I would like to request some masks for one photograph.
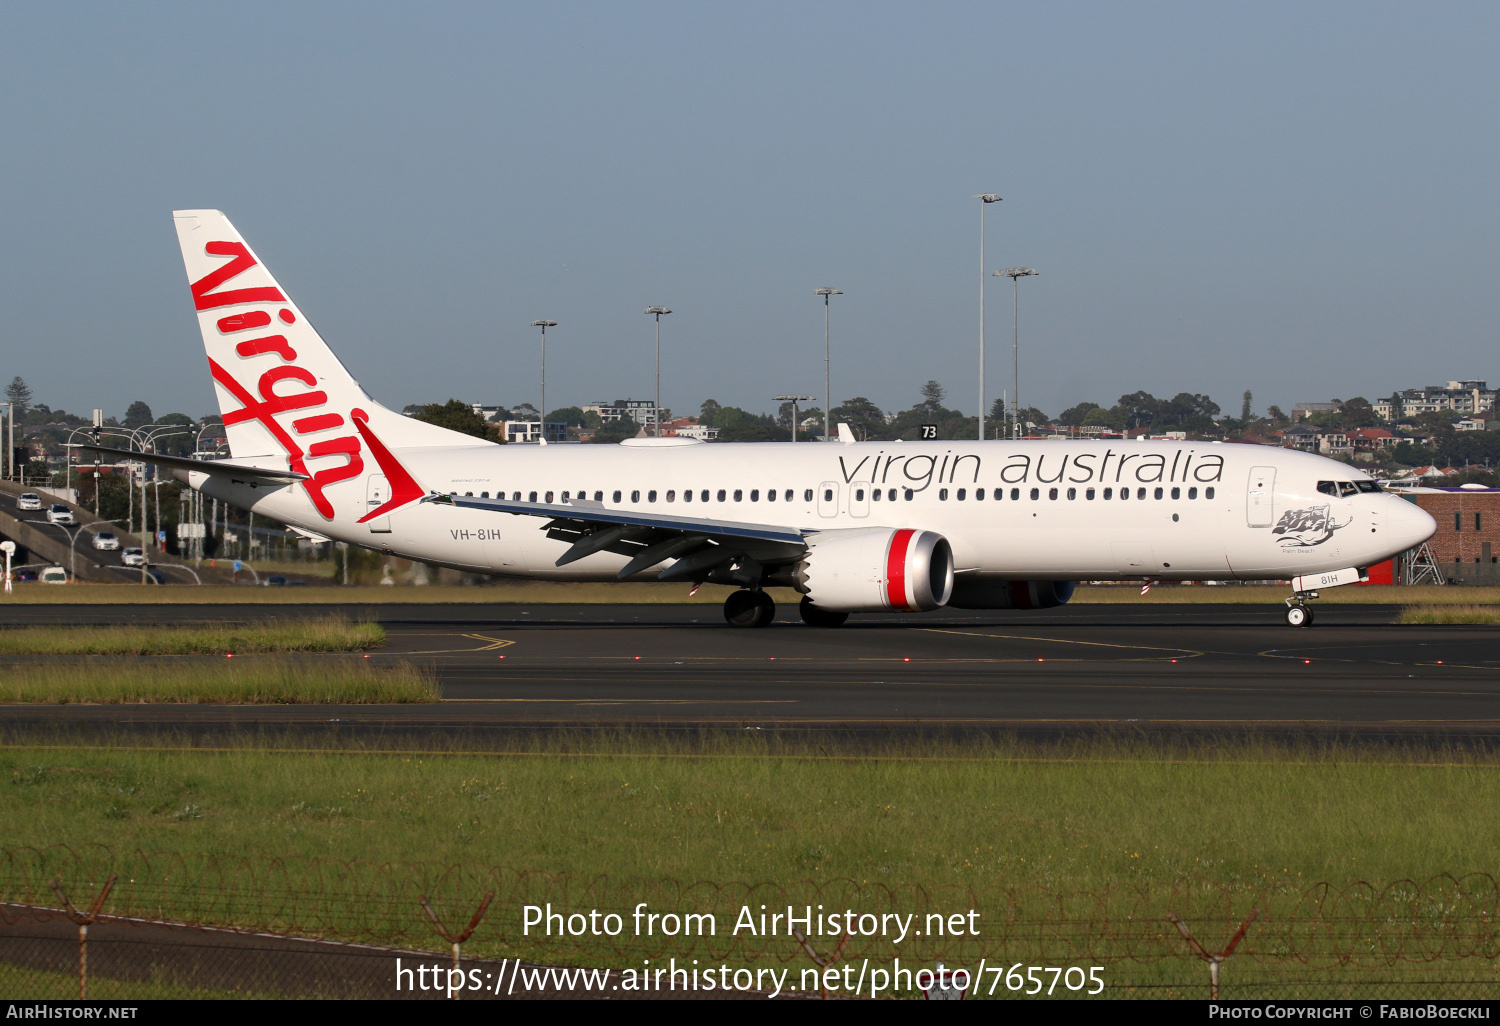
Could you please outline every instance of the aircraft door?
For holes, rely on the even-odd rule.
[[[366,513],[379,507],[389,500],[391,493],[387,479],[384,475],[372,474],[367,479]],[[368,522],[368,526],[371,533],[391,533],[390,516],[383,516]]]
[[[839,511],[839,484],[835,482],[823,482],[818,489],[818,512],[821,517],[828,518],[836,517]]]
[[[849,510],[852,517],[861,518],[868,516],[870,497],[870,487],[868,483],[855,481],[850,486],[850,499]]]
[[[1250,472],[1247,490],[1247,526],[1252,527],[1271,527],[1274,521],[1275,467],[1253,467]]]

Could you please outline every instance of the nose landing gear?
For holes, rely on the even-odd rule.
[[[731,593],[725,601],[724,608],[725,619],[732,627],[749,628],[763,628],[769,626],[775,615],[775,603],[765,592],[743,589]]]
[[[1300,628],[1313,626],[1314,621],[1314,613],[1305,603],[1309,600],[1319,597],[1315,590],[1306,592],[1298,592],[1286,600],[1287,608],[1285,615],[1286,621],[1289,626]]]

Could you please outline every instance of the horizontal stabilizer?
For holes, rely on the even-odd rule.
[[[253,467],[229,461],[208,460],[133,451],[92,444],[76,443],[68,448],[101,454],[122,461],[143,462],[170,469],[201,473],[240,480],[270,483],[285,485],[308,479],[308,475],[292,471]]]

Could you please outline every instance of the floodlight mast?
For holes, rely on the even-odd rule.
[[[989,204],[1003,201],[999,195],[991,193],[970,196],[981,200],[980,239],[980,323],[978,439],[984,441],[986,418],[986,378],[985,295],[986,278],[985,239],[985,212]]]
[[[660,437],[660,320],[661,316],[671,314],[672,310],[663,306],[650,306],[644,312],[648,315],[654,315],[656,323],[655,389],[655,393],[653,413],[653,437]]]
[[[776,395],[775,400],[779,402],[791,402],[793,406],[791,440],[795,443],[797,439],[798,415],[798,403],[802,401],[813,401],[816,397],[805,395],[788,395]]]
[[[1009,277],[1013,283],[1013,390],[1011,399],[1013,415],[1012,438],[1021,438],[1019,415],[1018,328],[1018,281],[1019,277],[1034,276],[1039,273],[1035,269],[1023,267],[1012,267],[995,272],[994,277]]]
[[[541,327],[541,408],[539,412],[539,443],[545,445],[546,441],[545,422],[546,407],[545,398],[545,386],[546,328],[557,326],[557,322],[546,319],[540,319],[532,321],[530,326]]]
[[[829,326],[830,322],[829,301],[831,296],[844,294],[839,290],[828,286],[814,290],[814,295],[821,296],[825,299],[825,380],[824,441],[832,441],[832,406],[831,402]]]

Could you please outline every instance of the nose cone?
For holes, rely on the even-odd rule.
[[[1412,502],[1392,496],[1393,501],[1387,511],[1388,536],[1391,546],[1401,551],[1416,547],[1429,539],[1436,533],[1437,523],[1431,515]]]

